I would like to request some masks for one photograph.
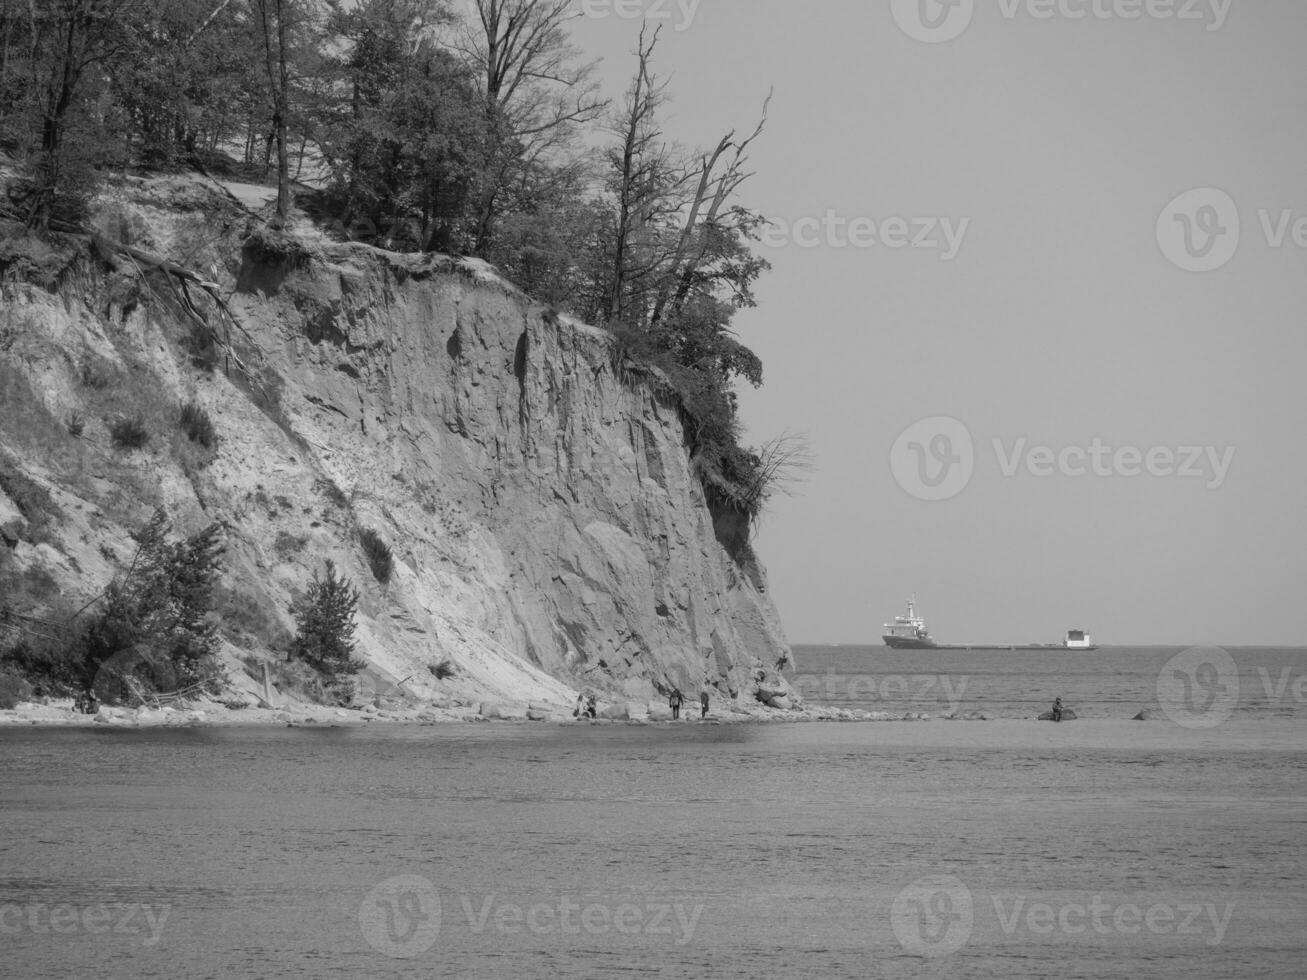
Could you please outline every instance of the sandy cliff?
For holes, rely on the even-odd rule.
[[[212,358],[168,276],[142,275],[130,259],[85,260],[64,273],[54,291],[14,280],[4,284],[0,316],[0,527],[0,579],[31,610],[75,607],[92,598],[133,555],[129,534],[161,503],[184,532],[219,520],[227,524],[227,570],[219,605],[234,677],[242,654],[269,655],[293,627],[288,606],[329,557],[361,588],[358,645],[374,679],[422,699],[513,699],[569,703],[584,685],[639,701],[673,681],[689,693],[706,679],[723,695],[753,699],[761,675],[788,651],[777,613],[734,514],[711,514],[687,457],[677,408],[633,373],[615,371],[609,336],[533,303],[483,264],[329,242],[301,225],[309,250],[291,259],[240,244],[249,220],[217,191],[189,178],[125,182],[104,197],[97,221],[106,236],[196,270],[218,285],[238,323],[222,328],[245,370],[219,349],[213,371],[194,364]],[[195,400],[209,412],[220,440],[211,451],[190,442],[175,427],[177,405]],[[357,540],[360,529],[373,528],[394,549],[395,574],[385,587],[373,579]],[[108,435],[112,420],[140,414],[152,437],[141,450],[117,449]],[[456,676],[438,681],[427,667],[447,659]]]

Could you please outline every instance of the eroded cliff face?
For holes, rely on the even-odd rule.
[[[195,329],[161,275],[139,286],[130,267],[73,276],[55,294],[20,282],[5,285],[0,323],[5,418],[0,423],[7,465],[48,492],[56,515],[35,535],[20,503],[0,491],[0,523],[10,527],[1,549],[11,583],[51,576],[69,601],[91,599],[132,556],[128,533],[162,503],[184,532],[218,519],[228,526],[227,570],[221,605],[231,658],[245,648],[263,652],[294,626],[288,607],[329,557],[361,588],[357,645],[375,677],[420,698],[498,698],[569,703],[583,686],[639,701],[674,683],[690,694],[706,681],[721,695],[753,700],[759,681],[788,650],[762,571],[747,554],[733,558],[718,540],[738,531],[730,515],[711,514],[688,460],[678,409],[637,376],[615,371],[609,335],[536,305],[480,263],[391,253],[309,237],[309,254],[291,259],[236,245],[244,220],[213,192],[178,179],[127,183],[104,202],[99,223],[107,235],[197,269],[220,284],[239,327],[225,327],[243,369],[224,354],[211,373],[193,367]],[[177,404],[193,400],[209,411],[220,441],[206,453],[169,428]],[[358,542],[360,528],[374,528],[394,549],[395,573],[385,587],[372,578]],[[108,422],[135,411],[147,418],[154,436],[144,449],[125,451],[111,445]],[[438,681],[427,667],[447,659],[456,676]],[[78,438],[67,432],[69,418],[81,415],[86,425]]]

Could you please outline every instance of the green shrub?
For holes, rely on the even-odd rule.
[[[117,420],[111,424],[110,431],[113,443],[117,448],[130,449],[140,448],[148,443],[150,436],[143,420],[139,417]]]
[[[360,533],[360,540],[366,557],[373,574],[377,581],[384,585],[390,582],[393,571],[393,556],[390,548],[375,530],[371,528],[364,528]]]
[[[215,444],[217,437],[211,420],[206,410],[194,402],[188,402],[181,407],[178,423],[180,427],[192,442],[196,442],[206,448],[210,448]]]
[[[85,420],[83,415],[79,412],[74,412],[67,418],[66,425],[69,434],[76,438],[83,434],[85,426]]]
[[[436,664],[429,664],[428,668],[432,675],[438,680],[442,680],[454,676],[455,672],[455,668],[450,660],[446,659]]]
[[[305,598],[292,610],[297,623],[297,633],[291,644],[291,657],[303,661],[332,681],[343,675],[352,675],[365,667],[364,662],[354,657],[354,633],[358,594],[348,579],[338,576],[333,562],[328,560],[325,565],[325,576],[315,574]]]

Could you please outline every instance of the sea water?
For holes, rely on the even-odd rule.
[[[1030,718],[1048,710],[1058,696],[1082,718],[1131,718],[1141,710],[1159,712],[1159,680],[1164,698],[1189,699],[1193,711],[1204,706],[1240,719],[1299,719],[1307,723],[1307,649],[1276,647],[1101,647],[1093,651],[1043,650],[893,650],[886,646],[796,646],[797,669],[787,675],[808,701],[870,711],[927,713],[933,716],[979,712],[994,718]]]
[[[1307,671],[1302,651],[1237,652],[1241,693],[1256,700],[1206,728],[1167,717],[1133,723],[1171,654],[1131,653],[1075,654],[1045,668],[999,653],[959,663],[954,681],[971,677],[965,708],[993,713],[994,721],[948,721],[879,680],[931,672],[927,662],[812,649],[800,674],[870,677],[832,700],[936,715],[929,722],[589,725],[500,724],[370,728],[0,729],[0,975],[8,977],[893,977],[1301,977],[1307,954],[1307,740],[1290,678],[1282,704],[1262,705],[1257,661],[1278,681],[1280,664]],[[1061,726],[1029,720],[1034,711],[1059,693],[1083,718]]]

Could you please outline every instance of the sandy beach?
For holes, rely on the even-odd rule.
[[[1055,724],[1034,719],[932,716],[925,713],[872,712],[816,707],[782,712],[759,705],[756,709],[719,708],[701,720],[696,709],[677,720],[640,714],[632,704],[629,717],[576,720],[560,706],[528,706],[535,720],[510,717],[489,717],[483,712],[513,714],[502,705],[340,708],[299,704],[283,708],[229,708],[217,702],[201,702],[187,708],[103,708],[93,716],[75,711],[70,700],[44,704],[28,703],[0,712],[0,727],[32,726],[102,728],[217,727],[340,727],[488,724],[525,730],[564,727],[623,726],[689,727],[708,724],[796,725],[805,730],[792,736],[791,743],[830,747],[844,740],[839,731],[846,725],[875,725],[875,744],[888,747],[951,748],[1004,751],[1038,748],[1048,750],[1242,752],[1307,751],[1307,730],[1293,719],[1233,719],[1209,729],[1183,727],[1156,711],[1144,720],[1129,718],[1090,718]]]

